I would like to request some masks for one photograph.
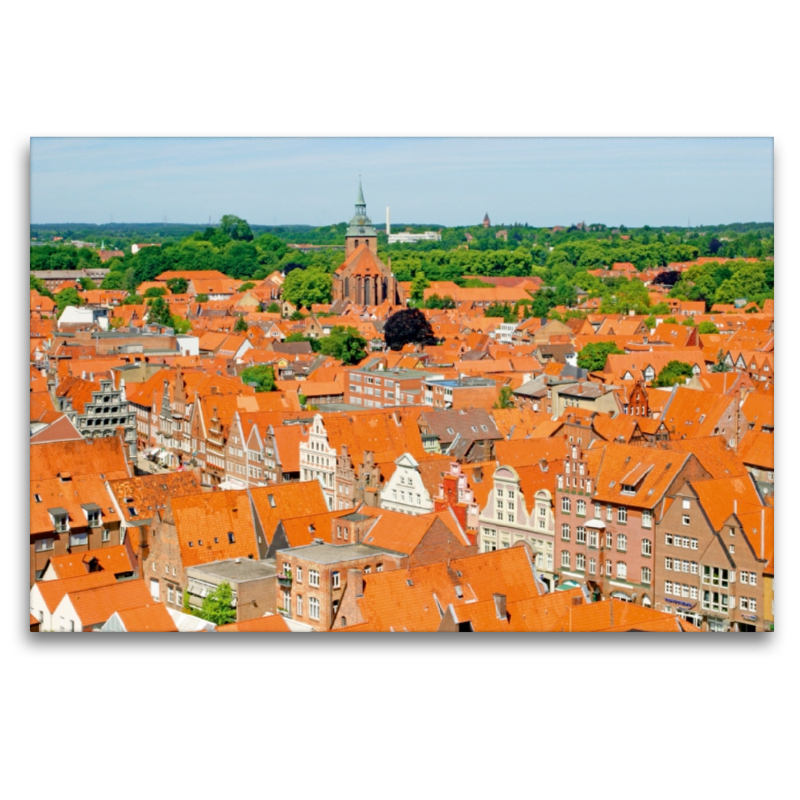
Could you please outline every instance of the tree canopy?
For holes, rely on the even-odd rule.
[[[196,614],[202,618],[219,626],[235,622],[236,618],[236,610],[232,607],[233,593],[230,584],[223,581],[218,587],[204,598],[201,608]]]
[[[309,308],[314,304],[323,304],[330,303],[332,298],[332,278],[330,274],[314,268],[302,270],[295,270],[287,275],[283,285],[283,297],[295,306]]]
[[[620,349],[613,340],[608,342],[591,342],[586,344],[579,353],[577,359],[577,364],[579,368],[591,371],[597,371],[602,370],[605,366],[608,354],[624,354],[624,350]]]
[[[692,365],[686,362],[682,362],[677,360],[672,360],[664,367],[653,382],[653,387],[666,387],[685,383],[685,379],[692,377],[693,373]]]
[[[359,334],[358,330],[352,327],[335,326],[329,335],[318,340],[319,344],[319,350],[322,354],[331,356],[340,360],[347,365],[351,365],[361,361],[367,354],[367,340]]]
[[[400,350],[407,344],[418,344],[422,345],[435,344],[436,340],[429,322],[425,316],[419,309],[413,308],[400,310],[389,317],[384,328],[384,335],[386,346],[395,351]]]
[[[254,385],[256,393],[274,391],[276,387],[274,372],[273,367],[268,365],[257,365],[243,370],[241,374],[242,382],[248,385]]]

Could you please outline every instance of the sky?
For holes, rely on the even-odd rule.
[[[252,224],[306,224],[316,226],[350,220],[361,175],[368,214],[376,225],[383,225],[389,205],[392,223],[427,223],[449,226],[479,224],[488,211],[493,224],[527,223],[538,228],[580,222],[630,226],[691,225],[773,221],[773,138],[742,138],[31,138],[31,223],[183,222],[197,224],[217,221],[223,214],[236,214]]]

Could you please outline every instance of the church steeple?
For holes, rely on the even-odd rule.
[[[360,175],[359,184],[354,216],[350,221],[346,234],[346,255],[350,255],[355,250],[364,245],[374,253],[377,248],[377,233],[370,219],[367,215]]]

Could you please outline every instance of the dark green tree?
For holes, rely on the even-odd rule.
[[[167,281],[167,286],[172,294],[185,294],[188,289],[188,281],[184,278],[173,278]]]
[[[78,292],[75,288],[70,287],[62,290],[56,294],[54,298],[58,308],[58,316],[62,315],[64,309],[68,306],[78,307],[84,303]]]
[[[277,302],[273,301],[266,309],[266,313],[281,313],[281,305]]]
[[[146,299],[151,298],[164,297],[167,293],[167,289],[163,287],[148,287],[143,295]]]
[[[248,331],[248,325],[243,315],[239,315],[234,326],[234,333],[243,333]]]
[[[319,350],[322,354],[331,356],[340,360],[347,365],[352,365],[362,360],[367,355],[367,340],[359,334],[357,329],[351,327],[335,326],[329,335],[319,340]]]
[[[410,294],[413,301],[420,304],[423,301],[425,289],[430,285],[430,282],[422,270],[417,272],[412,282]]]
[[[719,329],[717,327],[713,322],[709,321],[703,321],[697,326],[699,334],[714,334],[719,333]]]
[[[78,279],[82,290],[85,291],[93,290],[98,288],[95,282],[91,279],[87,277],[82,277]]]
[[[149,305],[147,318],[149,323],[162,325],[167,327],[171,327],[172,319],[172,315],[169,304],[162,296],[157,296]]]
[[[195,301],[198,303],[204,303],[209,301],[209,297],[208,294],[204,293],[200,293],[195,296]]]
[[[725,355],[722,349],[719,349],[717,357],[716,363],[710,368],[712,372],[718,373],[722,373],[731,371],[731,367],[727,364],[725,359]]]

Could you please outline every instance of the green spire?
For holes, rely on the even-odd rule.
[[[349,224],[347,231],[346,236],[350,237],[365,236],[378,236],[372,225],[371,221],[366,212],[366,204],[364,199],[361,181],[361,176],[359,176],[359,183],[358,194],[355,206],[355,213]]]

